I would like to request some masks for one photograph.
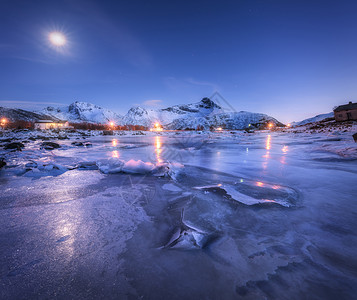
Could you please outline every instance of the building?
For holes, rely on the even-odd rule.
[[[70,127],[67,121],[60,121],[56,122],[52,120],[39,120],[34,123],[34,128],[37,129],[65,129],[72,128]]]
[[[357,120],[357,103],[348,102],[350,103],[343,105],[341,105],[339,106],[334,109],[334,116],[336,121],[340,121]]]

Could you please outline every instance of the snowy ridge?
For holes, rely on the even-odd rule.
[[[217,104],[208,98],[204,98],[199,102],[186,105],[178,105],[162,109],[155,110],[138,107],[131,108],[122,120],[122,125],[139,125],[147,127],[152,127],[155,122],[159,122],[165,129],[177,130],[190,129],[195,129],[199,128],[204,129],[208,129],[211,127],[222,127],[228,129],[242,129],[247,128],[250,124],[254,127],[258,128],[263,125],[269,122],[272,122],[281,127],[283,124],[271,117],[267,115],[259,113],[243,112],[226,112]]]
[[[80,102],[76,101],[68,106],[61,108],[48,107],[42,110],[41,113],[60,119],[65,120],[76,123],[77,122],[102,123],[107,123],[111,121],[118,123],[122,117],[108,109],[89,103],[85,102]]]
[[[51,116],[47,114],[31,112],[26,110],[20,109],[16,109],[10,108],[0,107],[0,116],[4,117],[8,119],[12,122],[20,120],[23,121],[33,122],[38,120],[51,119]],[[54,121],[60,121],[58,120],[62,118],[54,118],[53,122]]]
[[[156,121],[158,122],[168,129],[181,129],[180,127],[184,126],[195,129],[199,125],[205,125],[204,119],[210,115],[223,112],[222,108],[208,98],[204,98],[199,102],[186,105],[177,105],[163,109],[154,110],[152,109],[147,109],[140,107],[134,107],[129,110],[122,120],[123,125],[140,125],[148,127],[152,127]],[[181,122],[177,121],[181,119]]]
[[[333,112],[329,112],[331,113],[320,114],[310,118],[303,120],[299,122],[293,122],[292,125],[295,126],[304,125],[310,123],[317,122],[321,121],[325,119],[334,117],[334,113]]]
[[[147,109],[139,106],[132,107],[123,117],[110,110],[90,103],[77,101],[67,106],[58,108],[52,107],[48,107],[38,112],[30,112],[21,110],[22,113],[13,113],[13,120],[17,119],[33,121],[40,119],[67,120],[71,123],[79,123],[81,122],[105,124],[113,122],[117,125],[137,125],[152,128],[156,122],[160,122],[164,129],[174,130],[197,129],[202,129],[207,130],[211,128],[218,127],[235,130],[244,129],[251,125],[251,128],[263,128],[269,121],[279,126],[284,125],[274,118],[264,114],[241,111],[239,112],[227,112],[221,107],[213,101],[208,98],[204,98],[196,103],[181,105],[177,105],[162,109]]]

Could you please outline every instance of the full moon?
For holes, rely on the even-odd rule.
[[[49,39],[51,43],[55,46],[60,47],[65,45],[66,43],[66,38],[63,33],[59,32],[51,32],[49,35]]]

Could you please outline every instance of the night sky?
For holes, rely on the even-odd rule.
[[[195,102],[218,91],[237,111],[243,110],[266,113],[277,118],[282,122],[297,121],[316,114],[330,112],[333,106],[357,100],[357,1],[313,1],[292,0],[272,1],[267,0],[205,1],[72,1],[0,0],[0,106],[39,108],[45,105],[67,105],[76,100],[89,102],[103,106],[123,114],[133,105],[145,105],[149,107],[166,107],[171,105]],[[49,39],[50,32],[61,32],[67,41],[63,46],[54,46]]]

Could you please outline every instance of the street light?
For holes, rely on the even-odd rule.
[[[1,125],[4,129],[7,122],[7,119],[6,118],[2,118],[1,121],[0,125]]]

